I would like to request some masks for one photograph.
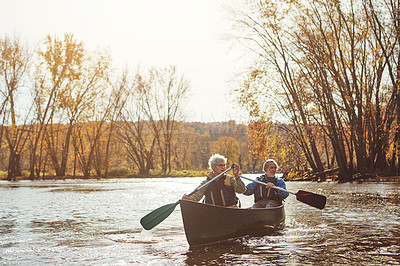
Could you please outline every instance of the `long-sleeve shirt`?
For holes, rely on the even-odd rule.
[[[235,193],[243,193],[246,189],[246,187],[241,178],[236,179],[233,175],[226,175],[226,177],[224,183],[225,185],[230,186],[234,189]],[[205,194],[208,185],[193,193],[190,197],[190,199],[194,201],[198,201],[202,199]],[[211,172],[207,175],[209,178],[213,178],[214,176],[212,172]],[[203,185],[204,184],[210,180],[205,179],[207,180],[202,181],[200,185],[199,186]]]

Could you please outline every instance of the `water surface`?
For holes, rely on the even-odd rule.
[[[245,237],[199,248],[190,248],[186,241],[179,206],[175,210],[167,219],[150,231],[143,230],[139,222],[140,218],[162,205],[176,202],[183,194],[191,192],[203,178],[163,178],[161,179],[120,179],[86,180],[0,182],[0,264],[5,265],[41,265],[46,264],[117,265],[135,264],[142,265],[233,265],[241,264],[252,265],[325,265],[340,264],[365,265],[400,264],[400,184],[392,183],[339,184],[335,183],[287,182],[288,189],[295,192],[301,189],[327,195],[327,204],[324,210],[316,209],[296,200],[296,196],[290,195],[286,201],[286,229],[269,235],[256,237]],[[253,201],[252,197],[239,195],[243,207],[250,207]]]

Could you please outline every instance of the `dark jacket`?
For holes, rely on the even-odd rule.
[[[209,184],[205,192],[205,203],[214,205],[225,206],[231,206],[237,204],[238,200],[235,193],[234,189],[230,186],[225,185],[224,183],[226,176],[222,176],[215,181]],[[210,180],[210,178],[207,179]]]
[[[261,199],[266,198],[275,200],[281,203],[283,199],[285,199],[289,194],[289,193],[271,188],[267,188],[263,185],[259,184],[255,182],[251,182],[253,183],[249,183],[246,187],[246,191],[242,194],[246,195],[250,195],[254,194],[254,202],[256,202],[260,200]],[[272,177],[266,177],[266,175],[261,175],[263,176],[257,177],[257,180],[266,183],[271,182],[275,184],[275,186],[280,187],[286,189],[286,186],[284,180],[280,178]]]
[[[202,188],[190,196],[190,199],[194,201],[198,201],[203,198],[206,194],[206,192],[210,191],[214,191],[214,190],[215,188],[208,190],[208,187],[212,184],[220,180],[222,180],[224,185],[224,187],[222,187],[224,194],[225,186],[228,191],[230,194],[229,190],[232,189],[236,193],[243,193],[246,189],[245,185],[241,179],[237,179],[232,175],[228,174],[224,176],[219,178],[208,185]],[[201,182],[200,187],[215,176],[213,172],[212,171],[207,175],[207,179]],[[228,204],[228,202],[232,202],[236,197],[237,196],[233,197],[229,196],[228,199],[224,197],[225,203]],[[225,190],[225,196],[227,192]],[[217,193],[213,192],[213,195]],[[221,193],[218,194],[221,195]],[[207,201],[209,201],[208,198]]]

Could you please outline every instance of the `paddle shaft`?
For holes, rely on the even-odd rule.
[[[246,177],[241,175],[240,177],[248,180],[251,181],[258,183],[262,185],[267,185],[267,183],[257,180],[256,180],[249,178]],[[289,191],[280,187],[274,186],[272,187],[275,189],[280,190],[285,192],[290,193],[294,195],[296,195],[296,193],[291,191]]]
[[[202,188],[206,186],[217,179],[218,178],[222,175],[229,171],[229,170],[233,169],[234,165],[233,163],[230,167],[224,171],[213,178],[202,185],[198,187],[193,191],[189,194],[187,195],[190,196],[192,195]]]

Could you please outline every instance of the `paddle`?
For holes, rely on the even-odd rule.
[[[140,222],[144,229],[149,230],[153,228],[164,220],[172,213],[175,208],[179,203],[179,199],[177,202],[165,205],[153,211],[145,216],[141,218]],[[190,196],[202,188],[206,186],[234,167],[233,163],[232,166],[227,169],[210,180],[202,185],[198,187],[187,196]]]
[[[289,191],[285,189],[275,186],[272,188],[279,190],[287,192],[291,194],[296,195],[296,199],[311,206],[315,207],[319,209],[324,209],[326,202],[326,198],[325,196],[306,191],[300,190],[297,193]],[[266,183],[256,180],[244,176],[240,176],[240,177],[263,185],[267,185]]]

